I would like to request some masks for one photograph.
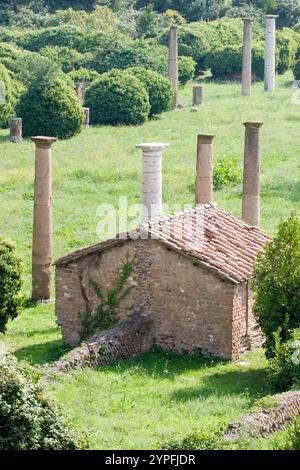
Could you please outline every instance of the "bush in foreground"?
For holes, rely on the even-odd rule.
[[[281,341],[279,333],[275,333],[275,355],[270,361],[270,381],[275,391],[279,392],[286,391],[293,387],[300,388],[300,328],[290,331],[290,340],[283,342]]]
[[[41,389],[35,384],[29,381],[21,367],[13,357],[9,356],[0,357],[0,450],[73,450],[80,449],[82,446],[76,435],[68,429],[66,427],[53,402],[44,396]]]
[[[196,67],[196,63],[192,57],[183,56],[179,56],[178,61],[179,82],[183,85],[194,78],[195,74]]]
[[[162,113],[170,110],[173,99],[173,93],[172,86],[169,80],[155,72],[146,69],[142,67],[136,67],[125,70],[132,74],[142,82],[149,96],[150,106],[150,116],[158,115]]]
[[[269,360],[276,356],[276,334],[277,336],[277,341],[286,342],[291,338],[291,331],[296,328],[300,328],[300,222],[294,214],[288,220],[280,223],[278,233],[271,242],[267,244],[263,252],[258,255],[254,265],[254,276],[252,282],[252,286],[254,293],[254,313],[260,327],[266,338],[265,343],[266,355]]]
[[[114,70],[104,74],[98,79],[93,82],[91,86],[87,89],[85,99],[85,105],[90,108],[92,124],[118,125],[116,124],[135,125],[143,124],[147,119],[150,112],[149,96],[142,82],[137,78],[123,71]]]
[[[5,333],[8,320],[12,320],[17,317],[21,310],[22,297],[21,297],[20,292],[22,283],[21,278],[21,263],[15,252],[15,249],[12,244],[0,238],[0,332]]]
[[[24,137],[28,137],[36,135],[47,135],[64,139],[69,138],[77,134],[81,131],[83,116],[82,109],[73,89],[63,80],[59,78],[40,83],[35,81],[30,84],[27,90],[22,96],[16,109],[18,116],[23,119],[23,133]]]

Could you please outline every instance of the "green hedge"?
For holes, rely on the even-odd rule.
[[[67,428],[64,422],[58,412],[56,405],[46,397],[40,387],[27,378],[35,373],[32,367],[30,370],[22,368],[12,356],[0,357],[0,450],[78,450],[82,448],[83,444],[73,432]]]
[[[179,83],[183,85],[194,78],[195,74],[196,67],[196,63],[193,58],[186,56],[179,56],[178,62],[179,70]]]
[[[29,86],[27,91],[23,94],[17,107],[17,115],[23,119],[23,135],[26,137],[37,135],[47,135],[64,139],[72,137],[81,131],[83,116],[82,109],[73,89],[67,83],[61,79],[56,79],[48,83],[40,84],[34,82]]]
[[[276,62],[276,66],[278,73],[282,74],[293,67],[295,63],[297,50],[300,42],[300,36],[292,30],[288,28],[283,29],[278,31],[277,34],[276,44],[277,48]]]
[[[21,263],[19,258],[17,257],[14,246],[10,243],[0,238],[0,332],[3,333],[6,331],[6,325],[8,320],[12,320],[18,316],[21,310],[22,297],[20,293],[22,284],[21,275]]]
[[[85,105],[90,108],[92,124],[106,124],[114,125],[118,124],[133,125],[138,125],[143,123],[147,120],[150,110],[149,96],[142,82],[137,78],[123,71],[114,70],[109,73],[105,73],[98,79],[93,82],[86,92],[85,101]]]
[[[7,127],[9,120],[12,117],[14,110],[13,82],[10,75],[8,71],[4,65],[0,64],[0,84],[1,88],[0,105],[0,126]]]
[[[125,69],[131,67],[141,66],[155,71],[163,75],[167,75],[167,61],[168,53],[167,48],[157,45],[145,40],[138,40],[134,41],[130,40],[125,40],[116,35],[106,36],[106,39],[98,49],[89,64],[89,68],[92,68],[100,73],[104,73],[114,69]]]
[[[233,46],[226,46],[212,50],[210,54],[207,57],[205,62],[206,68],[210,69],[214,78],[224,79],[229,78],[235,78],[240,76],[242,72],[242,54],[243,56],[242,46],[238,45]],[[252,50],[252,70],[258,79],[263,79],[264,75],[264,48],[263,44],[254,44]]]
[[[172,86],[169,80],[155,72],[147,69],[140,67],[126,69],[126,71],[132,74],[142,82],[149,96],[150,106],[150,116],[158,115],[166,111],[170,110],[173,99],[173,91]]]
[[[100,74],[94,70],[90,69],[82,68],[78,68],[80,69],[69,71],[68,76],[75,82],[79,82],[88,81],[92,82],[101,76],[100,75]]]

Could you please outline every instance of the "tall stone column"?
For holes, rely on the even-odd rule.
[[[203,86],[201,85],[195,85],[193,88],[193,106],[200,106],[203,104],[204,96]]]
[[[259,226],[260,218],[260,148],[259,131],[263,124],[260,122],[244,122],[245,130],[245,140],[244,163],[243,190],[242,219],[251,225]]]
[[[169,34],[169,47],[168,70],[168,75],[173,87],[174,95],[173,106],[173,110],[177,109],[178,103],[178,80],[179,82],[178,75],[178,30],[177,26],[171,26]]]
[[[252,39],[251,22],[251,18],[245,18],[244,21],[243,45],[243,55],[242,78],[242,96],[250,95],[251,91],[252,75]]]
[[[265,91],[270,92],[275,91],[276,83],[275,84],[276,68],[276,19],[279,15],[267,15],[266,18],[265,48],[265,76],[264,87]]]
[[[51,296],[51,275],[52,253],[52,192],[51,169],[51,145],[58,139],[50,137],[39,136],[32,138],[36,145],[35,168],[34,197],[33,230],[32,259],[32,299],[36,301],[43,300],[49,300]]]
[[[141,222],[144,223],[157,218],[162,215],[162,151],[170,144],[160,143],[145,143],[136,145],[136,148],[140,148],[143,152],[143,166],[142,189],[142,213]]]
[[[198,135],[197,154],[196,179],[196,206],[203,204],[213,203],[213,143],[214,135],[210,134],[205,134],[201,135]]]
[[[20,118],[14,118],[10,120],[10,136],[9,141],[13,143],[18,143],[22,142],[22,119]]]

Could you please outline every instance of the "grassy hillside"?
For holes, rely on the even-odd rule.
[[[170,210],[193,204],[197,133],[215,133],[215,160],[228,156],[237,158],[241,167],[243,159],[244,128],[242,124],[245,120],[260,120],[264,122],[261,135],[262,163],[262,226],[269,234],[273,234],[281,217],[287,217],[292,209],[299,213],[300,186],[299,181],[299,164],[300,142],[298,138],[300,115],[300,106],[292,103],[291,75],[280,77],[279,89],[273,94],[265,94],[261,82],[255,85],[251,97],[240,97],[240,84],[205,83],[205,104],[198,113],[190,113],[192,90],[190,85],[180,91],[180,100],[185,109],[169,113],[140,127],[113,127],[91,128],[72,140],[57,142],[53,149],[54,258],[80,247],[97,242],[96,229],[99,219],[96,214],[97,207],[104,202],[118,206],[119,196],[128,196],[128,205],[140,202],[141,176],[141,153],[133,147],[138,142],[160,141],[171,143],[164,155],[164,200]],[[92,371],[77,372],[57,383],[52,391],[64,405],[73,422],[80,430],[89,429],[93,448],[149,448],[177,431],[184,433],[195,430],[200,426],[216,428],[244,413],[255,399],[268,393],[263,358],[259,352],[249,356],[250,365],[245,368],[238,364],[222,364],[152,355],[142,359],[96,372]],[[34,161],[34,145],[28,140],[16,146],[7,142],[8,132],[0,130],[0,235],[15,241],[25,269],[25,297],[30,298],[30,278]],[[55,325],[54,304],[34,306],[28,303],[20,317],[10,324],[7,335],[0,337],[19,357],[37,365],[56,360],[64,351],[59,330]],[[215,193],[215,199],[220,206],[239,216],[241,212],[241,184]],[[264,443],[253,443],[253,447],[272,446],[272,439]]]

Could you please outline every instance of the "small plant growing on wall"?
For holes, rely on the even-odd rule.
[[[128,281],[134,271],[134,259],[131,260],[127,257],[125,261],[122,262],[122,266],[117,275],[114,287],[106,292],[99,286],[95,280],[91,279],[90,283],[94,290],[100,303],[96,310],[90,314],[86,315],[82,318],[82,322],[84,329],[84,337],[87,337],[97,330],[103,330],[108,328],[117,322],[118,318],[117,317],[118,309],[121,301],[129,295],[133,287],[128,285]]]

